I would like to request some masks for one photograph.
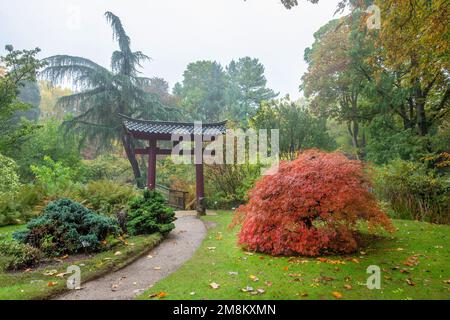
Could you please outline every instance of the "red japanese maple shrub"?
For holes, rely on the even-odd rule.
[[[248,250],[268,253],[274,255],[300,255],[315,256],[323,254],[354,252],[358,247],[357,221],[366,221],[369,230],[373,231],[380,227],[388,231],[393,231],[390,219],[378,208],[374,195],[369,192],[370,185],[364,170],[362,162],[350,160],[340,153],[327,153],[316,150],[310,150],[303,153],[294,161],[281,163],[277,174],[262,177],[249,194],[249,203],[240,207],[237,211],[233,225],[241,224],[242,228],[239,234],[239,243]]]

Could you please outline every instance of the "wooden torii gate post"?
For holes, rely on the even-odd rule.
[[[172,147],[176,146],[180,141],[173,140],[174,135],[179,136],[189,136],[195,145],[191,154],[194,158],[196,177],[196,193],[197,209],[198,213],[202,215],[206,213],[205,203],[203,160],[203,145],[204,137],[216,136],[226,134],[226,121],[214,123],[201,124],[201,132],[198,131],[198,127],[196,123],[169,122],[142,120],[134,119],[123,115],[119,115],[123,118],[123,126],[128,135],[135,139],[148,141],[148,148],[135,148],[133,153],[148,156],[147,187],[151,190],[156,189],[156,166],[157,156],[168,156],[172,155],[172,149],[162,149],[158,147],[158,141],[173,141]]]

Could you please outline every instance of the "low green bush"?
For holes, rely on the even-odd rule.
[[[108,236],[118,234],[119,230],[117,220],[97,214],[78,203],[68,199],[60,199],[49,204],[45,209],[42,215],[37,218],[30,221],[27,225],[27,230],[14,233],[13,237],[20,242],[28,244],[40,249],[47,255],[71,254],[81,252],[97,252],[106,248],[102,243]]]
[[[375,170],[373,179],[375,190],[378,195],[382,200],[387,201],[393,212],[395,218],[410,219],[435,223],[446,224],[450,222],[450,177],[447,175],[439,175],[435,170],[429,169],[426,165],[421,163],[401,160],[395,160],[389,164]]]
[[[39,213],[35,210],[41,204],[45,203],[46,193],[43,187],[39,185],[33,185],[23,185],[14,193],[7,193],[0,195],[0,226],[20,224],[26,223],[31,218],[37,215]]]
[[[109,215],[115,215],[124,210],[128,202],[137,195],[137,192],[132,185],[122,184],[108,180],[102,180],[100,181],[90,181],[80,192],[80,199],[83,199],[83,203],[89,208],[102,214]]]
[[[54,195],[63,190],[70,188],[74,183],[74,181],[77,175],[77,170],[64,166],[62,162],[56,162],[49,157],[44,157],[45,164],[37,166],[33,165],[32,164],[31,169],[36,178],[37,183],[45,187],[47,195]]]
[[[118,157],[111,155],[104,155],[92,160],[83,160],[82,178],[84,181],[111,180],[121,182],[128,182],[133,175],[128,161],[126,158]]]
[[[16,241],[7,240],[6,238],[0,238],[0,267],[5,270],[18,270],[33,267],[37,265],[40,261],[42,257],[42,254],[40,250],[31,246],[27,244],[23,244]]]
[[[165,235],[175,228],[174,221],[176,220],[174,210],[166,205],[164,197],[157,191],[145,190],[142,197],[137,197],[129,202],[128,219],[127,228],[129,233],[132,235],[137,235],[159,233]]]
[[[17,173],[18,167],[14,160],[11,159],[0,154],[0,196],[7,193],[14,193],[18,189],[20,185],[19,181],[19,177]]]

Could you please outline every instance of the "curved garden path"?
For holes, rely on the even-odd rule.
[[[60,295],[55,299],[62,300],[127,300],[133,298],[152,286],[157,282],[175,271],[186,261],[191,258],[193,254],[203,241],[207,231],[204,223],[195,216],[188,213],[178,213],[178,218],[175,222],[176,227],[163,242],[152,250],[146,255],[120,270],[106,275],[98,279],[86,283],[82,283],[82,290],[72,291],[68,293]]]

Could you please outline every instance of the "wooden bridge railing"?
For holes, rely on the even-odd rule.
[[[181,210],[185,210],[186,208],[186,204],[188,193],[189,192],[178,190],[172,189],[162,185],[156,185],[156,189],[166,198],[168,205]]]

